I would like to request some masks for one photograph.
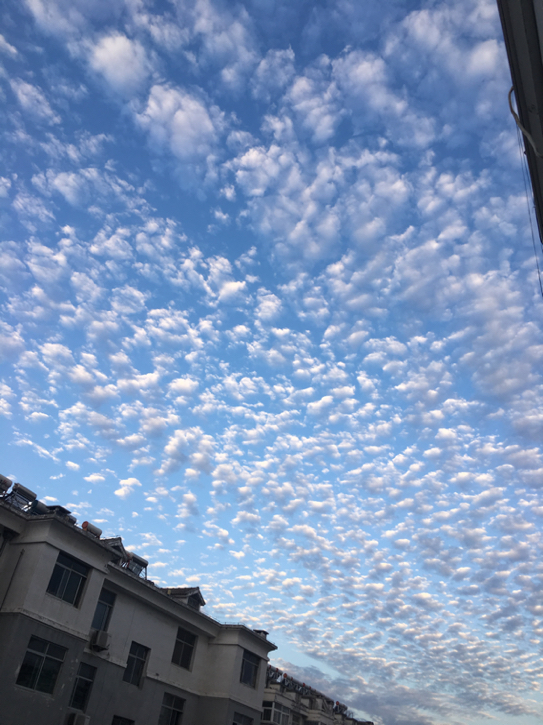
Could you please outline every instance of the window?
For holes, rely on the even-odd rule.
[[[237,713],[234,713],[234,716],[233,725],[253,725],[253,719],[245,715]]]
[[[256,655],[244,649],[240,678],[240,682],[254,688],[256,686],[256,682],[260,658]]]
[[[86,579],[89,571],[89,567],[61,552],[60,552],[47,589],[47,592],[75,606],[78,606]]]
[[[272,719],[272,717],[273,701],[263,701],[263,708],[262,721],[266,722],[270,722]]]
[[[32,636],[29,643],[17,680],[18,685],[49,694],[53,693],[56,681],[67,649],[48,641]]]
[[[139,687],[141,681],[147,659],[148,654],[150,650],[146,647],[133,641],[131,645],[123,680]]]
[[[182,719],[184,700],[168,693],[164,693],[163,701],[159,719],[158,725],[181,725]]]
[[[290,709],[287,707],[277,702],[267,701],[263,701],[263,713],[262,720],[265,722],[273,722],[279,725],[289,725]]]
[[[135,721],[130,719],[119,716],[113,716],[112,725],[135,725]]]
[[[197,638],[196,636],[180,627],[178,630],[177,637],[172,658],[172,662],[186,669],[190,669],[194,650]]]
[[[80,663],[70,702],[70,707],[84,712],[86,708],[92,687],[96,671],[96,668],[84,663]]]
[[[111,614],[115,600],[115,594],[107,589],[103,588],[100,593],[91,627],[96,630],[107,630]]]

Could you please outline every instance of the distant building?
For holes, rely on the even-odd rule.
[[[268,665],[267,669],[262,714],[262,725],[266,723],[275,723],[279,725],[373,725],[373,723],[356,719],[346,706],[334,701],[320,692],[273,667]]]
[[[125,550],[121,538],[99,539],[101,531],[88,523],[79,528],[67,510],[59,506],[46,506],[29,490],[0,477],[0,725],[227,725],[260,725],[268,653],[275,648],[263,630],[255,631],[241,624],[224,625],[201,612],[205,602],[198,588],[160,588],[144,578],[147,561]]]

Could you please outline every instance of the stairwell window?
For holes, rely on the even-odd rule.
[[[47,694],[52,695],[67,649],[51,642],[32,636],[30,641],[15,684]]]
[[[126,667],[123,678],[124,681],[137,686],[140,686],[150,649],[134,641],[132,641]]]
[[[172,658],[172,662],[177,665],[186,669],[190,670],[197,639],[196,635],[180,627],[178,629],[176,641]]]
[[[46,592],[76,607],[78,606],[89,571],[89,567],[81,562],[61,552],[60,551],[50,580]]]
[[[184,700],[169,693],[164,693],[163,701],[159,719],[158,725],[181,725],[183,712]]]
[[[249,651],[245,650],[244,649],[240,677],[240,682],[249,686],[255,688],[257,679],[260,657]]]
[[[115,600],[115,594],[107,589],[102,588],[97,604],[91,627],[96,630],[107,630],[109,623]]]
[[[85,663],[80,663],[70,702],[70,707],[85,712],[92,687],[96,671],[96,667],[91,666]]]

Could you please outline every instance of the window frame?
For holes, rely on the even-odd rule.
[[[167,692],[164,693],[159,718],[158,725],[181,725],[183,717],[184,707],[186,701],[180,697]]]
[[[191,671],[198,638],[193,632],[182,627],[178,627],[174,648],[171,659],[172,663],[189,671]],[[189,640],[193,639],[193,643],[182,638],[187,636]]]
[[[56,562],[47,587],[46,592],[51,595],[77,608],[80,604],[84,588],[88,578],[90,570],[90,566],[71,556],[59,550]]]
[[[261,718],[262,722],[272,722],[273,708],[274,701],[263,701],[262,706],[263,709]]]
[[[249,650],[243,649],[242,664],[240,674],[240,683],[255,689],[257,685],[258,676],[260,668],[260,663],[263,659]],[[249,673],[253,673],[250,676]]]
[[[116,597],[116,593],[104,586],[103,586],[100,593],[96,606],[91,626],[91,629],[102,631],[107,631],[109,626],[112,612],[115,605]],[[111,596],[111,602],[106,601],[105,595]],[[99,611],[102,614],[98,620]],[[102,626],[97,626],[99,624]]]
[[[240,713],[234,712],[233,721],[233,725],[254,725],[254,719],[249,716]]]
[[[66,655],[67,648],[36,636],[32,635],[30,639],[17,676],[16,685],[52,696]]]
[[[84,662],[80,662],[71,695],[69,707],[84,713],[86,710],[92,689],[97,668]],[[76,693],[81,697],[81,704],[75,703]],[[81,671],[85,668],[92,671],[86,675]]]
[[[292,712],[291,708],[283,704],[276,701],[264,701],[263,704],[262,723],[275,723],[275,725],[289,725]]]
[[[136,686],[140,687],[144,677],[150,651],[150,648],[134,641],[132,641],[123,677],[123,681]]]

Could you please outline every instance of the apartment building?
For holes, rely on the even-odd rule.
[[[263,630],[254,630],[239,624],[221,624],[201,611],[205,602],[198,588],[161,588],[146,579],[146,560],[125,549],[121,538],[101,538],[101,531],[85,521],[80,528],[71,513],[61,506],[47,506],[30,490],[0,475],[0,725],[190,725],[260,725],[269,651],[276,649]]]
[[[299,681],[276,668],[268,665],[266,673],[266,683],[263,700],[262,725],[266,723],[275,723],[279,725],[373,725],[373,722],[357,720],[347,706],[331,699],[317,690]]]

